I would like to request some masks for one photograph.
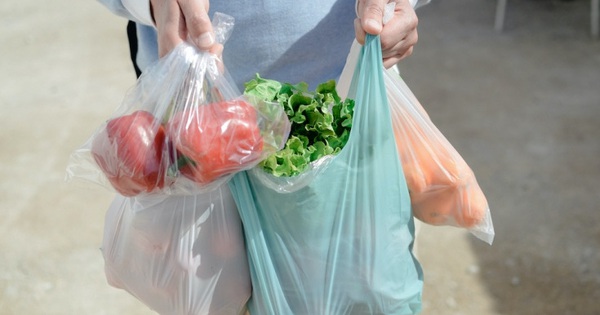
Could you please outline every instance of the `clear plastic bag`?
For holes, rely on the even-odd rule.
[[[289,122],[284,112],[277,104],[259,103],[243,97],[218,56],[207,52],[202,52],[185,42],[178,46],[143,73],[134,87],[126,96],[122,104],[108,121],[100,126],[87,142],[72,154],[67,170],[67,179],[82,178],[114,189],[124,196],[134,196],[145,193],[191,194],[212,189],[227,181],[236,172],[253,167],[266,156],[279,149],[284,143],[289,131]],[[233,18],[217,12],[213,20],[216,37],[222,43],[226,40],[233,26]]]
[[[251,314],[311,315],[316,314],[416,314],[421,310],[422,269],[412,253],[414,238],[414,220],[411,214],[409,193],[403,176],[389,176],[402,172],[393,134],[382,74],[383,69],[379,37],[368,36],[352,81],[350,97],[355,100],[353,122],[348,142],[340,152],[319,166],[320,170],[299,188],[290,192],[272,188],[256,175],[257,170],[241,172],[235,175],[229,183],[243,222],[253,287],[253,293],[248,305]]]
[[[471,233],[491,245],[495,235],[489,206],[486,197],[479,185],[472,170],[457,151],[433,123],[420,103],[397,72],[388,69],[385,74],[385,79],[392,119],[393,127],[397,145],[411,197],[412,208],[414,216],[423,222],[434,225],[443,225],[454,226],[468,229]]]
[[[236,315],[244,312],[246,303],[251,293],[251,285],[240,219],[234,202],[227,186],[223,185],[213,191],[191,196],[161,196],[157,194],[127,197],[117,195],[106,215],[102,252],[105,262],[105,274],[110,285],[127,291],[149,307],[163,315],[204,315],[209,314]]]

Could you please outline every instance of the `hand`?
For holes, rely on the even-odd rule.
[[[386,68],[390,68],[396,64],[401,60],[412,54],[414,45],[417,43],[418,39],[417,29],[418,21],[417,15],[408,0],[394,0],[396,4],[393,16],[384,26],[382,21],[387,0],[358,0],[357,13],[359,17],[355,21],[355,27],[356,37],[359,43],[364,44],[364,40],[367,33],[374,35],[380,35],[381,41],[383,59],[383,63]]]
[[[209,0],[150,0],[152,15],[157,29],[159,56],[161,57],[165,55],[183,41],[187,41],[196,45],[199,49],[220,55],[222,51],[222,45],[215,43],[215,37],[210,19],[208,15],[209,5]]]

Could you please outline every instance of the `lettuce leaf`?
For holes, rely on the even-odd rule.
[[[283,149],[268,157],[259,164],[264,170],[278,177],[283,176],[290,177],[298,175],[307,169],[311,163],[325,156],[339,153],[348,141],[351,127],[355,101],[351,99],[341,100],[336,90],[336,82],[332,80],[319,84],[314,91],[309,91],[308,86],[304,81],[294,85],[262,78],[257,74],[255,78],[245,83],[244,94],[269,102],[277,102],[282,106],[291,122],[291,130],[290,135]]]

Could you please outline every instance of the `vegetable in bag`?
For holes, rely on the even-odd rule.
[[[328,163],[319,163],[290,179],[301,179],[293,189],[281,189],[280,184],[287,185],[290,178],[283,176],[278,177],[259,166],[236,174],[229,183],[243,223],[253,288],[252,296],[248,304],[251,314],[311,315],[318,314],[345,315],[366,315],[381,314],[410,315],[419,313],[421,307],[422,271],[412,252],[414,237],[414,221],[411,211],[409,194],[404,177],[389,174],[403,174],[395,143],[382,75],[383,68],[379,38],[368,35],[364,51],[357,66],[351,90],[355,102],[352,126],[346,145],[336,154],[322,157]],[[302,175],[314,170],[312,175],[305,181]]]
[[[164,186],[165,170],[162,160],[162,156],[165,145],[165,133],[164,129],[153,115],[147,111],[139,110],[127,115],[114,118],[107,122],[106,127],[95,137],[91,146],[91,154],[98,165],[103,171],[114,188],[121,194],[125,196],[133,196],[145,192],[151,192],[156,189],[160,189]]]
[[[189,43],[183,42],[151,66],[141,75],[136,84],[125,97],[121,105],[107,122],[102,124],[83,146],[73,153],[67,169],[67,179],[80,178],[112,188],[125,196],[156,193],[177,194],[192,194],[213,189],[228,180],[234,173],[253,167],[267,156],[281,148],[288,136],[290,123],[282,108],[277,104],[244,97],[231,78],[219,57],[208,52],[202,52]],[[233,26],[233,18],[216,12],[213,22],[216,36],[220,44],[226,40]]]
[[[191,196],[175,196],[148,194],[128,198],[117,195],[106,214],[102,247],[106,280],[111,286],[126,291],[160,315],[238,315],[244,312],[246,303],[251,294],[251,284],[241,225],[237,209],[227,186],[223,185],[213,191]]]
[[[341,100],[336,91],[336,84],[334,80],[319,84],[314,91],[308,91],[308,86],[304,81],[297,84],[283,83],[268,79],[262,78],[257,74],[255,79],[245,83],[244,95],[267,102],[274,102],[282,107],[291,123],[291,131],[283,149],[273,153],[259,164],[266,172],[277,177],[291,177],[299,175],[308,169],[310,165],[325,156],[338,154],[347,143],[351,128],[354,103],[352,99]]]
[[[258,119],[256,111],[253,106],[243,99],[229,100],[202,106],[197,109],[178,112],[167,123],[166,130],[180,157],[184,162],[178,166],[180,172],[185,176],[201,184],[207,184],[228,173],[237,171],[241,164],[245,165],[259,162],[263,157],[263,141],[260,128],[257,123]]]
[[[390,108],[394,135],[405,178],[410,192],[413,215],[421,221],[434,225],[456,226],[466,229],[481,240],[491,244],[494,237],[494,230],[488,203],[484,194],[477,182],[474,173],[456,150],[443,135],[431,120],[425,110],[394,68],[390,68],[384,72],[386,92]],[[358,59],[361,45],[354,41],[338,84],[339,95],[343,97],[348,94],[350,86],[349,74],[354,72],[354,61]]]
[[[384,73],[391,112],[393,129],[400,158],[402,162],[404,175],[408,185],[411,196],[412,211],[415,217],[427,224],[456,226],[467,229],[478,238],[490,244],[493,242],[494,232],[489,206],[486,197],[479,185],[472,170],[456,150],[433,123],[420,103],[402,79],[396,72],[389,70]]]

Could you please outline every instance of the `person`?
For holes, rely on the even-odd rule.
[[[351,45],[355,38],[362,44],[367,33],[381,36],[382,50],[384,64],[388,69],[411,54],[418,39],[417,27],[418,19],[413,6],[416,0],[397,0],[393,16],[383,25],[383,12],[388,0],[325,0],[297,1],[293,0],[231,1],[186,0],[99,0],[111,11],[130,20],[129,36],[133,59],[138,75],[152,63],[169,52],[180,42],[187,40],[201,49],[222,54],[224,63],[239,88],[243,90],[243,83],[255,77],[258,72],[262,77],[290,83],[307,82],[313,89],[317,84],[339,77]],[[222,12],[235,18],[234,30],[224,47],[216,43],[210,19],[214,12]]]
[[[220,1],[198,0],[99,0],[111,11],[129,20],[128,31],[132,56],[137,74],[141,74],[158,59],[168,53],[183,41],[191,42],[200,49],[222,55],[224,64],[238,87],[243,90],[244,83],[255,77],[257,73],[266,78],[289,83],[307,82],[310,88],[315,88],[319,83],[338,78],[342,72],[350,49],[355,39],[363,44],[367,33],[381,36],[383,66],[389,68],[411,55],[418,40],[417,26],[418,22],[414,3],[424,0],[395,0],[395,9],[390,19],[384,24],[384,9],[388,0],[274,0],[237,1],[233,0]],[[232,35],[223,46],[216,42],[210,18],[216,11],[226,14],[236,19]]]

